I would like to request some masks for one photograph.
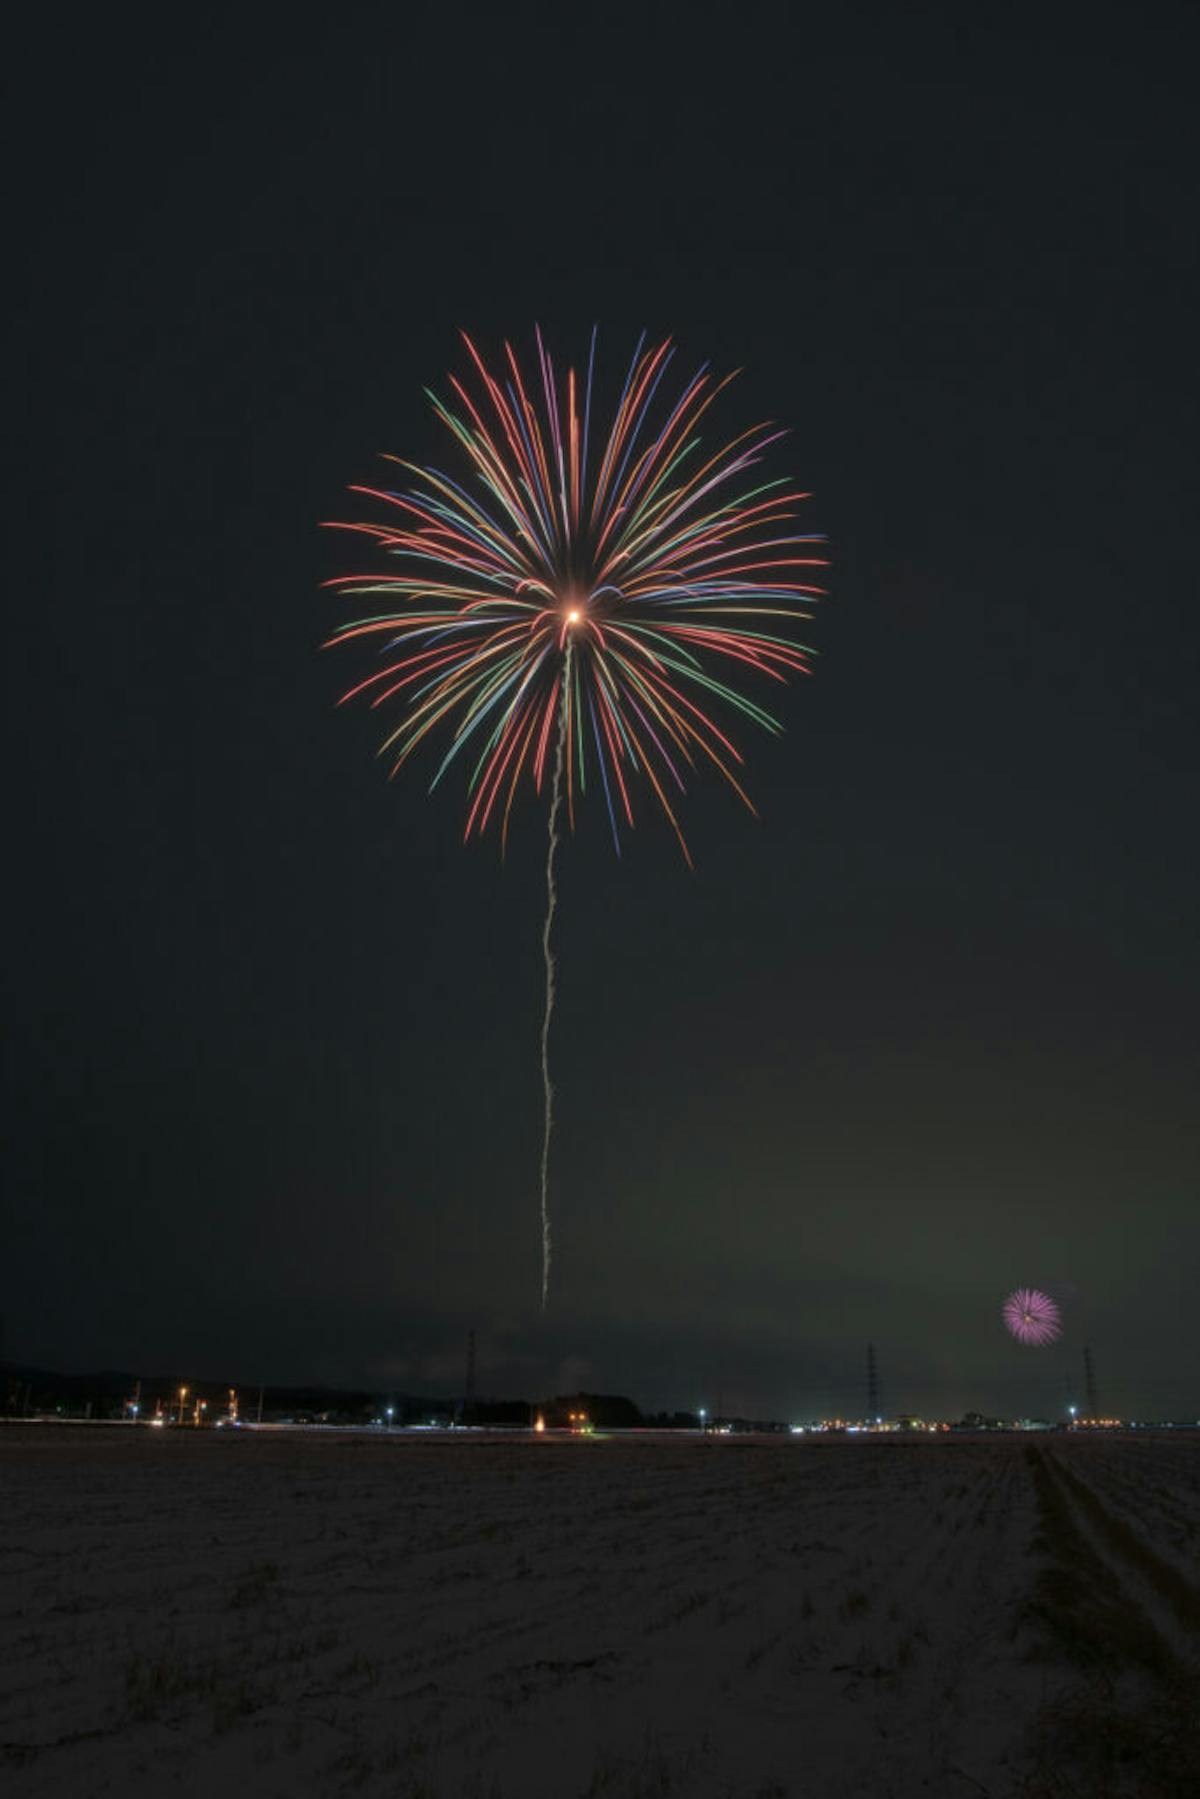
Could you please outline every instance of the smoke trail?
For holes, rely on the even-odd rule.
[[[553,1091],[548,1058],[549,1035],[555,996],[555,961],[551,946],[551,932],[557,904],[557,890],[554,874],[554,862],[558,841],[558,815],[560,806],[567,714],[567,684],[570,678],[570,649],[568,645],[561,700],[549,821],[549,842],[546,869],[547,891],[547,910],[543,932],[543,947],[546,975],[546,997],[541,1039],[541,1052],[544,1093],[544,1133],[541,1166],[542,1286],[542,1309],[546,1309],[551,1255],[551,1238],[548,1199],[549,1158],[553,1116]]]

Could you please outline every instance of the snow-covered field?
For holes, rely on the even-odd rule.
[[[0,1791],[65,1799],[175,1795],[294,1799],[347,1792],[421,1799],[765,1799],[771,1796],[1048,1795],[1200,1794],[1196,1652],[1200,1644],[1200,1441],[1190,1437],[916,1439],[458,1438],[10,1426],[0,1430]]]

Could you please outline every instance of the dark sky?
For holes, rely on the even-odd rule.
[[[1198,1415],[1197,999],[1196,158],[1194,9],[748,8],[348,8],[298,27],[299,13],[116,11],[10,43],[15,517],[10,529],[7,1188],[1,1299],[10,1359],[456,1392],[467,1328],[478,1328],[483,1389],[531,1393],[580,1383],[656,1402],[803,1414],[860,1404],[866,1341],[877,1343],[889,1408],[1060,1410],[1088,1342],[1110,1407]],[[641,326],[677,337],[684,361],[746,367],[724,418],[778,417],[834,559],[816,678],[785,696],[786,738],[743,738],[761,823],[702,781],[685,808],[696,874],[649,811],[618,864],[595,811],[561,855],[555,1289],[539,1317],[537,1199],[544,813],[528,801],[503,869],[493,840],[462,849],[460,793],[383,780],[370,721],[332,707],[348,664],[320,654],[341,547],[316,529],[385,450],[425,458],[443,449],[420,390],[459,366],[458,325],[493,346],[539,322],[566,359],[599,319],[607,358],[624,360]],[[1008,1342],[997,1307],[1014,1284],[1048,1285],[1066,1307],[1064,1344],[1038,1356]]]

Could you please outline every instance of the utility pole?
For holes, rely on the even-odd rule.
[[[260,1426],[262,1422],[263,1406],[263,1396],[264,1390],[261,1383],[258,1391],[257,1414],[257,1422]]]
[[[476,1350],[475,1330],[471,1329],[468,1333],[467,1341],[466,1366],[464,1388],[464,1399],[462,1411],[462,1421],[465,1425],[473,1420],[475,1401]]]
[[[874,1344],[868,1342],[866,1367],[867,1379],[867,1394],[868,1422],[873,1424],[881,1418],[880,1387],[877,1356]]]

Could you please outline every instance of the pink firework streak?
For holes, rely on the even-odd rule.
[[[1002,1314],[1006,1327],[1017,1340],[1026,1346],[1041,1347],[1050,1343],[1060,1336],[1062,1327],[1059,1309],[1053,1300],[1041,1291],[1021,1288],[1014,1291],[1004,1302]]]

